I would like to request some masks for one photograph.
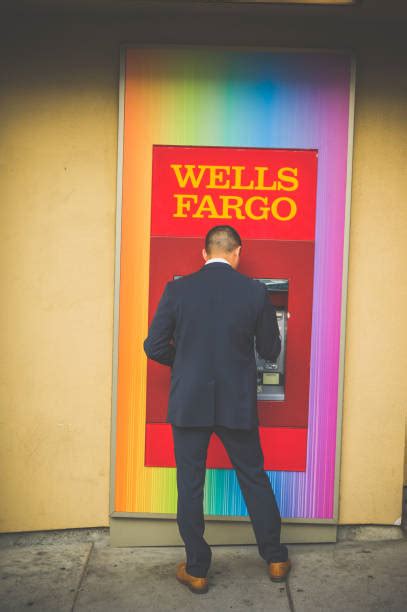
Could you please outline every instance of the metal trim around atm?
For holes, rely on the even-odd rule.
[[[340,334],[336,446],[333,517],[329,519],[283,519],[283,534],[289,525],[308,529],[312,528],[316,539],[309,539],[311,531],[304,540],[292,540],[308,542],[336,541],[336,532],[339,513],[339,495],[343,402],[345,358],[346,315],[348,280],[352,169],[353,153],[356,65],[355,54],[345,49],[263,47],[231,46],[228,50],[243,50],[255,52],[261,50],[279,53],[299,52],[310,53],[318,52],[330,54],[344,53],[350,57],[351,73],[349,92],[348,129],[348,143],[345,210],[342,285]],[[160,523],[171,523],[171,530],[175,524],[175,516],[135,513],[122,513],[114,511],[115,486],[116,450],[117,394],[120,275],[121,234],[122,212],[122,182],[124,131],[125,61],[126,50],[130,48],[170,48],[189,49],[192,45],[123,44],[120,48],[118,120],[117,162],[115,260],[114,287],[112,374],[110,457],[109,515],[112,543],[118,538],[122,528],[129,529],[129,523],[134,523],[134,531],[140,525],[145,534],[156,534]],[[250,528],[248,517],[222,517],[206,516],[209,525],[213,522],[220,522],[222,530],[239,522],[246,523]],[[206,48],[226,48],[219,45],[196,45],[193,49]],[[151,523],[153,529],[147,528],[147,523]],[[131,536],[127,545],[133,545]],[[165,537],[161,544],[165,545]],[[131,529],[127,532],[131,535]]]
[[[165,517],[139,519],[110,517],[110,545],[116,547],[159,546],[184,546],[178,531],[176,522]],[[210,545],[256,545],[255,538],[250,522],[244,521],[228,521],[214,519],[206,523],[205,537]],[[337,542],[337,524],[322,524],[294,522],[282,525],[281,541],[287,544],[304,543]]]

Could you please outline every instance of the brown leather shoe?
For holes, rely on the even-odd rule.
[[[208,592],[208,579],[200,577],[195,577],[187,573],[186,568],[186,562],[181,562],[178,566],[176,576],[177,580],[188,587],[193,593],[198,594],[203,594]]]
[[[270,579],[275,582],[281,582],[285,580],[291,568],[291,562],[288,558],[288,560],[284,562],[271,562],[268,564],[268,568]]]

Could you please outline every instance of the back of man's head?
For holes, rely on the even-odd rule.
[[[226,225],[220,225],[212,228],[207,234],[205,240],[205,249],[208,256],[213,257],[224,254],[230,254],[238,247],[242,245],[241,239],[237,231],[233,227]]]

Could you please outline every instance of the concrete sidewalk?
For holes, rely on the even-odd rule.
[[[176,563],[183,558],[183,548],[111,548],[107,533],[96,533],[87,538],[88,541],[65,541],[60,538],[35,541],[20,539],[15,542],[3,538],[0,549],[0,611],[30,610],[47,611],[163,611],[224,611],[263,610],[280,612],[349,611],[390,611],[405,612],[407,608],[407,540],[375,542],[345,542],[334,544],[306,545],[292,545],[288,548],[294,565],[287,584],[275,584],[269,580],[264,563],[253,546],[225,547],[213,547],[213,561],[210,573],[210,591],[205,595],[196,596],[174,579]]]

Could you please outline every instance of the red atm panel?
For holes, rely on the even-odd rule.
[[[259,422],[266,469],[304,471],[306,466],[313,280],[317,152],[313,151],[220,148],[214,147],[174,147],[154,146],[153,157],[152,213],[150,255],[149,323],[152,318],[166,283],[175,277],[191,273],[203,265],[201,253],[204,237],[209,228],[222,223],[232,224],[242,236],[243,244],[240,272],[258,279],[283,279],[288,282],[288,294],[271,294],[270,300],[288,312],[285,358],[285,391],[283,399],[258,401]],[[147,373],[146,438],[146,466],[175,466],[170,428],[166,423],[170,369],[149,360]],[[230,468],[230,462],[219,440],[213,435],[208,454],[208,467]]]
[[[260,436],[264,457],[266,469],[297,471],[304,471],[306,466],[305,460],[306,456],[307,428],[282,428],[260,427]],[[146,424],[146,466],[175,467],[175,460],[171,426],[165,423]],[[206,464],[208,468],[232,468],[229,458],[221,442],[217,436],[213,435],[210,441]]]

